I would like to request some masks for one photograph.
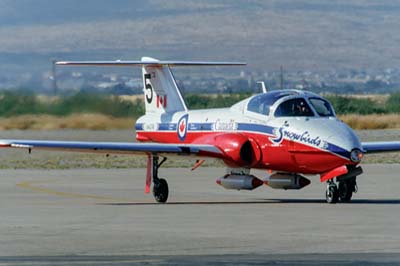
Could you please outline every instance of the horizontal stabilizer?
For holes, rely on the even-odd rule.
[[[117,60],[115,61],[59,61],[55,62],[56,65],[69,66],[67,65],[76,66],[234,66],[247,65],[243,62],[210,62],[192,61],[194,62],[188,61],[155,61],[151,60],[147,61],[125,61]]]

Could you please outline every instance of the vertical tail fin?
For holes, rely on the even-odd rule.
[[[142,66],[144,90],[145,106],[146,113],[159,113],[183,111],[187,111],[186,105],[177,85],[173,75],[168,65],[157,65],[158,60],[143,56],[142,61],[156,63],[152,65],[147,64]]]

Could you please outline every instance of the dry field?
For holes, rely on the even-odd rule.
[[[382,114],[362,115],[358,115],[352,114],[350,115],[340,115],[339,118],[347,124],[354,129],[358,130],[369,129],[393,129],[400,128],[400,114]]]
[[[29,129],[36,130],[76,129],[104,130],[117,129],[128,129],[133,127],[135,122],[133,118],[117,118],[100,114],[74,114],[68,116],[62,117],[47,115],[25,115],[7,118],[0,118],[0,130],[7,130],[16,129],[25,130]],[[338,117],[355,130],[370,129],[393,129],[400,128],[400,114],[388,114],[382,115],[375,114],[371,115],[342,115]]]
[[[130,118],[117,118],[100,114],[74,114],[63,117],[48,115],[27,115],[5,118],[0,118],[0,130],[9,130],[13,129],[26,130],[30,129],[33,130],[45,130],[68,129],[82,129],[99,130],[122,129],[134,128],[134,119]]]

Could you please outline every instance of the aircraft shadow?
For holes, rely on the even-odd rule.
[[[237,254],[215,255],[211,254],[193,255],[113,255],[70,255],[48,256],[0,256],[0,264],[3,265],[100,265],[153,265],[160,265],[167,266],[172,265],[176,266],[191,265],[195,266],[206,265],[263,265],[267,266],[286,265],[307,265],[314,266],[324,265],[328,266],[343,265],[359,266],[360,265],[399,265],[400,259],[400,254],[396,253],[357,253],[339,254],[335,253],[287,254],[248,254]]]
[[[243,205],[266,204],[327,204],[324,199],[259,199],[261,200],[243,201],[175,201],[165,203],[165,205]],[[337,204],[356,205],[360,205],[364,204],[369,205],[400,205],[400,199],[356,199],[349,202],[340,202]],[[154,205],[160,205],[160,203],[152,202],[115,202],[111,203],[99,203],[96,205],[126,206]]]

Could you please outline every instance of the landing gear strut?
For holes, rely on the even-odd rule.
[[[161,178],[158,177],[158,171],[159,167],[168,159],[164,156],[160,163],[158,163],[158,156],[154,156],[153,159],[152,167],[152,171],[153,175],[152,174],[153,184],[153,195],[156,201],[160,203],[164,203],[167,201],[169,192],[168,185],[167,181],[165,179]]]

